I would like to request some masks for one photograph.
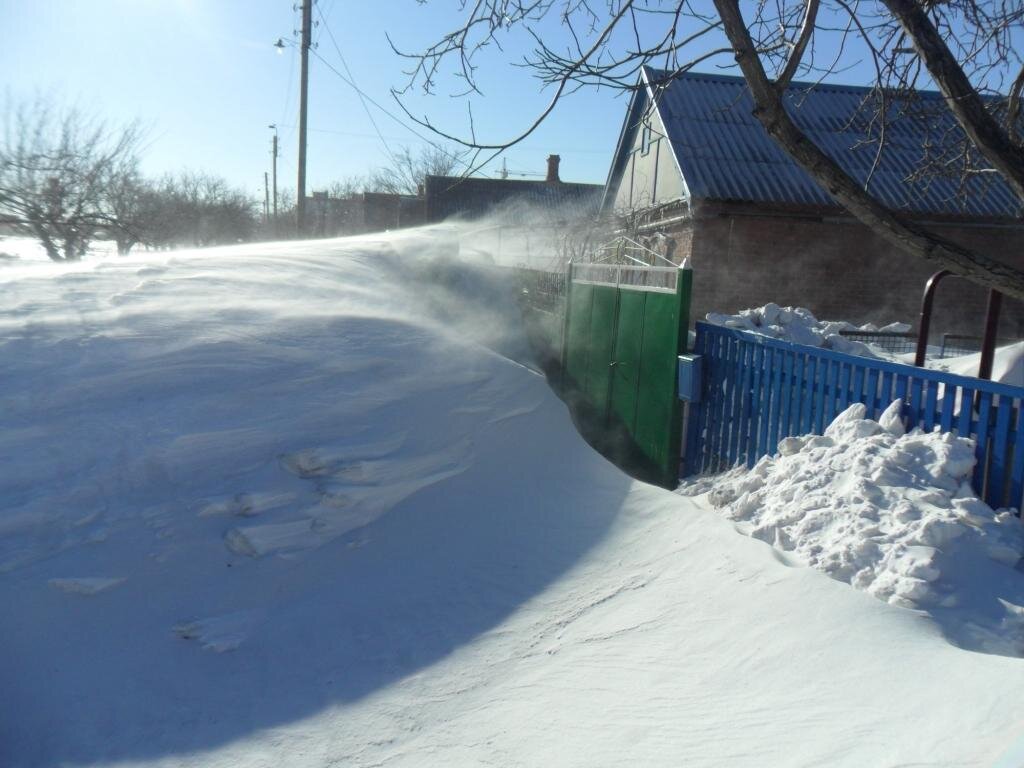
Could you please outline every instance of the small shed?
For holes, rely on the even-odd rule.
[[[602,213],[625,215],[640,233],[659,233],[673,239],[673,259],[689,258],[695,270],[694,309],[698,318],[708,311],[730,312],[770,302],[806,306],[822,318],[864,321],[915,321],[924,282],[939,267],[904,254],[850,216],[773,141],[753,115],[753,103],[742,77],[693,73],[677,75],[645,67],[627,112],[602,199]],[[885,140],[879,148],[878,92],[864,87],[795,83],[786,92],[787,110],[810,138],[881,201],[946,237],[1024,269],[1024,225],[1020,202],[995,173],[969,178],[917,173],[927,159],[949,149],[962,136],[938,93],[918,92],[911,104],[887,98]],[[962,280],[948,280],[939,291],[933,329],[980,333],[986,292]],[[1014,301],[1004,305],[1003,336],[1019,335],[1024,329],[1024,315]]]

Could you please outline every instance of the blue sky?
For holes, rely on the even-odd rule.
[[[293,43],[301,19],[291,0],[0,0],[0,86],[15,100],[40,91],[87,108],[113,121],[141,120],[148,128],[143,170],[153,175],[186,168],[213,172],[262,197],[263,173],[270,168],[270,123],[279,125],[281,138],[280,186],[295,187],[299,54],[292,43],[280,55],[272,45],[279,37]],[[311,58],[308,185],[312,190],[341,179],[364,174],[388,162],[387,147],[420,149],[425,142],[406,127],[371,106],[376,129],[355,92],[326,65],[349,72],[362,91],[408,124],[389,92],[405,83],[408,64],[391,51],[385,33],[404,49],[419,50],[459,25],[459,0],[317,0],[314,18],[323,22],[312,34],[319,47]],[[568,97],[538,131],[506,154],[509,171],[542,174],[548,153],[561,154],[563,180],[603,183],[627,106],[621,92],[586,89]],[[508,140],[530,124],[551,96],[528,71],[511,65],[528,49],[522,35],[504,39],[504,51],[489,48],[478,72],[484,95],[472,100],[476,137],[489,142]],[[462,86],[450,79],[442,81],[435,97],[410,96],[409,109],[453,133],[468,135],[467,102],[449,95]],[[540,28],[547,41],[565,40],[555,13]],[[724,57],[701,66],[710,72],[731,61]],[[857,67],[834,79],[858,83]],[[481,170],[495,176],[502,160],[495,160]]]
[[[282,186],[294,186],[299,56],[294,46],[279,55],[272,44],[279,36],[289,40],[300,21],[289,0],[0,0],[0,85],[14,99],[43,90],[116,121],[140,118],[149,128],[143,168],[151,174],[188,167],[217,173],[253,192],[262,193],[263,172],[269,169],[270,123],[279,124],[283,148],[279,168]],[[410,0],[319,0],[317,18],[322,13],[360,89],[398,115],[388,89],[403,84],[405,63],[393,54],[384,38],[386,30],[398,44],[414,49],[446,32],[458,18],[455,1],[438,0],[426,5]],[[537,133],[507,155],[509,170],[543,173],[547,154],[560,153],[564,180],[603,182],[625,110],[625,101],[608,91],[575,94]],[[355,92],[315,57],[311,57],[309,179],[314,188],[343,177],[362,174],[387,161],[387,155]],[[487,95],[473,104],[478,135],[501,140],[527,124],[548,98],[528,73],[493,60],[482,75]],[[433,98],[412,100],[416,111],[461,134],[466,129],[466,104],[443,91]],[[374,110],[374,116],[388,146],[420,148],[423,142],[392,119]],[[324,24],[313,31],[319,54],[340,70],[342,65]],[[483,169],[494,174],[501,160]]]

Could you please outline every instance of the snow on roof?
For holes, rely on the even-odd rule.
[[[645,67],[642,77],[646,87],[635,95],[610,176],[610,189],[621,173],[629,138],[647,100],[654,97],[682,174],[693,198],[834,207],[831,196],[776,144],[753,115],[753,102],[742,77],[688,72],[673,78],[665,71]],[[987,174],[967,180],[963,195],[958,177],[911,181],[908,177],[922,166],[927,146],[956,141],[962,135],[951,113],[941,107],[941,95],[935,92],[918,92],[917,108],[897,118],[898,101],[889,110],[885,147],[873,172],[877,150],[876,144],[865,140],[875,107],[871,88],[826,84],[794,83],[786,92],[785,102],[796,123],[820,148],[888,207],[915,213],[993,218],[1018,218],[1021,214],[1020,202],[1000,178]]]

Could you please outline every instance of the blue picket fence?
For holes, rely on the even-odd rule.
[[[698,322],[694,353],[703,357],[703,382],[701,400],[690,410],[684,474],[721,471],[745,462],[749,468],[761,457],[775,453],[780,440],[788,436],[822,433],[835,417],[853,403],[865,403],[868,418],[877,418],[895,399],[903,400],[903,414],[908,428],[939,429],[974,438],[977,444],[973,487],[992,507],[1020,507],[1024,488],[1024,420],[1022,416],[1023,388],[780,341],[753,333]]]

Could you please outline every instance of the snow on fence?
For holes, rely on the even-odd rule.
[[[744,462],[751,468],[759,458],[775,453],[781,438],[811,433],[822,434],[834,417],[856,401],[867,405],[867,418],[877,418],[892,401],[901,399],[907,428],[940,429],[976,439],[976,463],[973,478],[974,489],[993,508],[1008,506],[1020,509],[1024,487],[1024,447],[1024,420],[1022,416],[1023,388],[781,341],[751,332],[698,323],[694,353],[703,357],[703,395],[690,414],[684,474],[721,471]]]

